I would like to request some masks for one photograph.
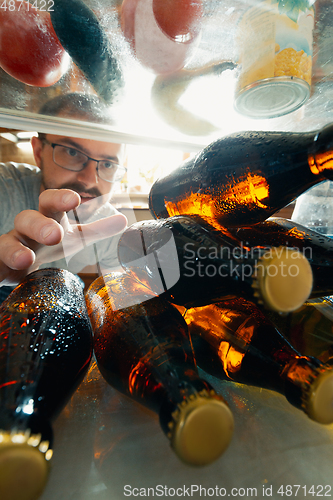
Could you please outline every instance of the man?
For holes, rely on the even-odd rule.
[[[53,267],[66,268],[73,272],[78,273],[88,265],[96,263],[106,270],[111,270],[118,265],[117,254],[117,244],[120,234],[126,226],[127,219],[110,205],[111,192],[115,181],[124,171],[121,165],[123,147],[119,144],[50,134],[40,134],[32,139],[32,147],[37,167],[21,164],[0,164],[0,205],[1,209],[0,232],[0,286],[9,285],[14,286],[28,273],[39,267]],[[106,110],[96,97],[78,94],[67,94],[53,99],[42,108],[41,113],[75,119],[100,122],[109,120]]]

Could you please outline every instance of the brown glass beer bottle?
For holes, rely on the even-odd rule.
[[[293,312],[285,315],[281,315],[277,313],[267,312],[267,316],[277,328],[287,339],[295,349],[307,356],[313,356],[325,363],[333,364],[333,298],[330,296],[307,300],[300,308]]]
[[[161,427],[169,439],[172,447],[178,457],[186,463],[193,465],[204,465],[216,460],[229,444],[233,431],[233,419],[231,411],[221,396],[217,395],[209,383],[199,378],[196,368],[185,322],[180,313],[169,303],[158,297],[131,276],[126,274],[116,276],[110,274],[96,279],[89,288],[86,295],[87,306],[94,333],[94,350],[98,366],[103,376],[110,385],[158,414]]]
[[[302,355],[294,349],[265,316],[254,304],[240,298],[206,306],[201,308],[194,308],[187,311],[185,317],[193,343],[198,365],[208,372],[214,367],[215,371],[214,375],[226,376],[234,381],[276,391],[284,395],[291,404],[302,410],[312,419],[323,424],[329,424],[333,422],[333,368],[322,363],[316,358]],[[214,355],[212,360],[207,363],[208,356],[201,356],[201,346],[207,343],[210,345],[211,350]]]
[[[124,269],[133,273],[139,281],[145,284],[158,295],[162,295],[175,304],[190,307],[205,305],[223,298],[240,295],[279,312],[289,312],[301,306],[308,297],[312,288],[312,277],[311,268],[307,260],[298,250],[282,247],[268,250],[259,248],[252,249],[241,246],[235,238],[202,226],[190,217],[177,216],[167,219],[143,221],[133,224],[122,234],[118,246],[118,258]]]
[[[309,262],[311,266],[313,275],[313,287],[309,298],[321,297],[333,294],[333,239],[327,236],[323,235],[300,224],[290,220],[282,218],[273,217],[255,225],[238,228],[229,228],[229,232],[236,237],[240,244],[253,248],[267,248],[283,245],[293,248],[299,249]]]
[[[17,286],[0,307],[0,500],[32,500],[40,495],[46,483],[50,460],[52,456],[52,422],[59,414],[81,381],[88,368],[92,353],[92,331],[86,308],[82,285],[79,279],[68,271],[55,269],[42,269],[30,274]]]
[[[150,210],[155,218],[165,218],[177,215],[199,215],[209,224],[217,228],[255,224],[266,219],[285,206],[313,185],[325,179],[333,179],[333,126],[331,125],[319,131],[308,133],[274,132],[248,132],[238,133],[219,139],[205,148],[192,159],[188,160],[168,175],[157,180],[152,186],[149,197]]]

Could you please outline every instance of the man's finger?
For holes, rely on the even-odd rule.
[[[39,212],[45,216],[54,219],[59,223],[65,212],[67,212],[74,209],[80,205],[80,198],[79,194],[71,190],[67,189],[47,189],[40,194],[39,201]]]
[[[3,274],[3,268],[7,272],[8,269],[19,270],[25,269],[32,265],[35,259],[35,255],[33,251],[22,244],[15,236],[15,231],[5,234],[0,237],[0,254],[2,257],[0,263],[0,275]]]
[[[103,219],[87,224],[69,225],[68,229],[65,233],[61,243],[53,246],[42,246],[36,253],[36,264],[51,262],[64,257],[68,259],[79,252],[85,247],[104,239],[108,238],[122,231],[127,226],[127,220],[125,216],[121,214],[117,214],[104,219]],[[87,265],[91,263],[87,261]]]
[[[88,224],[79,225],[77,226],[79,231],[83,237],[84,242],[87,246],[97,242],[115,235],[119,233],[125,229],[127,225],[127,219],[124,215],[120,213]]]
[[[37,211],[33,210],[25,210],[17,215],[15,219],[15,228],[18,239],[25,245],[35,249],[36,244],[50,245],[54,245],[60,242],[63,236],[63,230],[59,223],[51,218],[46,217]]]
[[[124,230],[127,224],[127,218],[121,214],[117,214],[104,219],[103,219],[87,224],[79,224],[71,226],[71,231],[66,231],[62,241],[62,245],[66,259],[77,253],[85,247],[93,244],[97,242],[115,235]]]

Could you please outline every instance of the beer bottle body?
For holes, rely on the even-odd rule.
[[[200,342],[196,341],[198,338],[209,344],[214,354],[218,359],[221,374],[236,382],[252,385],[276,391],[284,395],[291,404],[307,413],[312,419],[322,423],[331,423],[333,419],[333,411],[331,410],[333,370],[314,357],[304,356],[292,346],[254,304],[238,298],[230,301],[225,301],[200,308],[194,308],[187,311],[185,317],[195,348],[198,365],[205,362],[200,355]],[[214,362],[215,369],[218,364],[216,358]],[[202,367],[207,370],[207,366]]]
[[[275,310],[285,312],[298,308],[306,299],[312,290],[312,278],[310,266],[306,258],[297,249],[290,252],[287,248],[271,249],[267,254],[266,249],[257,248],[251,249],[241,246],[235,237],[198,224],[192,217],[176,216],[168,219],[144,221],[132,225],[122,234],[118,246],[118,258],[125,270],[134,274],[138,280],[145,284],[158,295],[162,295],[175,304],[190,307],[205,305],[227,296],[241,295]],[[299,272],[290,271],[290,267],[299,266]]]
[[[329,126],[318,133],[256,132],[247,132],[235,134],[216,141],[204,149],[193,159],[187,161],[164,178],[158,179],[152,186],[149,197],[150,210],[155,218],[165,218],[180,214],[187,215],[199,215],[209,224],[217,228],[255,224],[266,219],[295,199],[302,193],[325,178],[333,179],[331,155],[333,148],[333,127]]]
[[[293,312],[285,315],[274,314],[273,312],[267,312],[267,316],[278,329],[298,351],[308,356],[313,356],[319,359],[324,363],[333,364],[333,301],[331,296],[327,296],[308,300],[300,308]]]
[[[30,274],[14,290],[2,304],[0,310],[0,456],[6,459],[9,466],[13,465],[2,484],[3,499],[17,481],[15,459],[20,461],[23,475],[26,461],[35,464],[28,482],[29,486],[19,494],[23,500],[38,485],[40,480],[45,483],[44,461],[52,458],[52,444],[53,440],[52,423],[66,404],[86,373],[92,354],[92,330],[86,310],[81,281],[69,272],[55,269],[43,269]]]
[[[333,294],[333,242],[332,238],[328,237],[288,219],[273,217],[263,222],[250,226],[229,229],[230,233],[234,236],[244,245],[253,248],[262,248],[275,247],[281,245],[285,245],[289,247],[298,248],[308,260],[311,266],[313,275],[313,287],[309,298],[321,297]]]
[[[187,424],[183,412],[193,405],[195,412],[197,404],[208,409],[212,406],[220,416],[217,432],[221,434],[221,424],[223,428],[223,437],[219,436],[221,447],[218,454],[229,444],[233,423],[232,415],[221,397],[217,395],[209,383],[199,378],[187,332],[187,326],[181,314],[170,304],[154,294],[127,274],[114,278],[111,274],[100,277],[87,292],[87,305],[94,333],[94,349],[98,366],[104,378],[114,388],[157,413],[163,430],[170,440],[172,446],[180,458],[186,462],[199,465],[216,458],[215,452],[208,458],[198,450],[188,453],[183,446],[180,425],[186,433]]]

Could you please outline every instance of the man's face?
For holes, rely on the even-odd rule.
[[[122,146],[119,144],[76,138],[47,134],[46,137],[47,142],[43,141],[36,137],[33,138],[32,143],[36,164],[42,171],[42,183],[41,190],[67,188],[77,192],[81,198],[81,204],[103,195],[103,200],[109,200],[111,196],[111,191],[113,186],[113,182],[108,182],[98,177],[96,162],[90,160],[84,169],[78,172],[67,170],[57,165],[53,160],[53,152],[52,143],[68,146],[77,150],[96,160],[110,160],[120,163],[122,154]]]

